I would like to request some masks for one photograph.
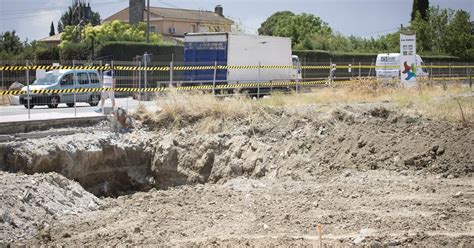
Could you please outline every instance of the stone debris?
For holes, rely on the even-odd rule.
[[[47,228],[43,228],[49,221],[69,215],[77,215],[84,212],[97,210],[100,206],[101,202],[97,197],[83,189],[78,183],[68,179],[61,175],[56,173],[38,174],[30,175],[9,173],[0,171],[0,194],[1,198],[0,205],[0,226],[2,230],[0,233],[0,245],[13,241],[17,241],[34,236],[41,230],[41,235],[46,239],[50,239]]]

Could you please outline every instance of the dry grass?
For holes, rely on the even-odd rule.
[[[467,93],[471,90],[458,84],[452,84],[447,86],[441,85],[436,86],[430,85],[423,85],[413,89],[407,90],[403,89],[396,92],[391,96],[391,100],[394,104],[394,107],[408,112],[417,113],[427,117],[435,119],[459,122],[466,126],[474,123],[474,97],[470,96],[463,96],[463,94]]]
[[[474,96],[461,96],[471,91],[469,88],[458,83],[442,84],[436,84],[426,81],[419,82],[417,86],[409,89],[398,87],[391,82],[383,84],[374,80],[363,80],[350,83],[346,85],[316,89],[309,93],[303,94],[274,94],[270,97],[261,101],[264,105],[280,107],[291,106],[301,106],[311,104],[328,105],[379,102],[385,101],[393,103],[393,107],[397,110],[401,110],[410,113],[417,113],[432,118],[460,122],[464,125],[474,123]]]
[[[139,115],[143,122],[164,128],[172,127],[178,128],[197,123],[199,131],[209,133],[221,132],[239,121],[245,121],[252,125],[254,120],[275,121],[269,112],[272,107],[291,107],[315,104],[322,106],[330,106],[340,104],[347,104],[388,101],[392,103],[393,108],[400,111],[413,112],[432,118],[461,122],[465,125],[474,122],[474,97],[454,97],[469,92],[469,88],[456,84],[451,84],[444,90],[442,85],[436,86],[423,82],[416,87],[410,89],[406,89],[369,80],[363,80],[348,84],[314,90],[313,92],[301,94],[289,94],[275,93],[270,97],[256,101],[244,96],[237,96],[230,98],[218,98],[211,95],[198,92],[188,93],[171,92],[158,98],[157,105],[161,110],[158,114],[146,112],[142,107],[138,111]]]
[[[207,133],[213,133],[221,131],[231,127],[231,125],[235,125],[235,121],[247,121],[251,124],[257,115],[267,118],[265,109],[255,101],[246,97],[240,96],[224,99],[215,97],[209,94],[204,94],[200,92],[185,93],[171,92],[158,98],[157,103],[160,110],[157,114],[151,113],[141,107],[137,112],[144,123],[149,124],[153,124],[159,127],[166,128],[170,127],[179,128],[195,123],[199,124],[198,130]]]

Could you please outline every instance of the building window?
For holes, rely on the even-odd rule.
[[[149,28],[150,33],[156,33],[156,26],[150,26],[150,30]]]
[[[192,33],[196,33],[197,32],[197,28],[196,24],[192,24]]]

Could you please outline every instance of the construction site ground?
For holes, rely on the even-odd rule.
[[[341,247],[354,246],[377,247],[474,247],[474,130],[472,124],[472,94],[460,96],[464,107],[464,122],[437,118],[399,108],[392,102],[383,101],[336,104],[301,104],[268,107],[247,101],[235,103],[225,100],[199,112],[179,105],[161,107],[156,113],[140,109],[133,114],[134,128],[131,133],[120,134],[107,131],[107,123],[74,129],[56,129],[60,135],[41,135],[43,131],[31,132],[29,138],[19,137],[0,142],[0,230],[0,246],[23,245],[111,246],[117,245],[224,246],[276,246]]]

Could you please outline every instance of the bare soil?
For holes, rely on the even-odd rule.
[[[0,169],[11,171],[33,173],[55,171],[79,182],[88,190],[102,197],[100,208],[75,214],[66,214],[47,221],[48,229],[40,228],[19,239],[2,238],[3,244],[28,245],[129,245],[159,244],[177,246],[322,246],[429,246],[474,247],[474,179],[474,131],[472,127],[394,110],[389,103],[334,106],[309,105],[295,108],[260,108],[255,118],[219,118],[202,115],[185,118],[178,123],[169,123],[170,119],[150,118],[149,113],[138,113],[135,133],[120,135],[99,131],[54,137],[10,141],[1,144]],[[8,178],[18,174],[0,174],[1,189],[11,182]],[[20,200],[11,202],[8,209],[22,204]],[[10,190],[5,190],[2,195],[15,194]],[[322,232],[317,234],[318,223]]]

